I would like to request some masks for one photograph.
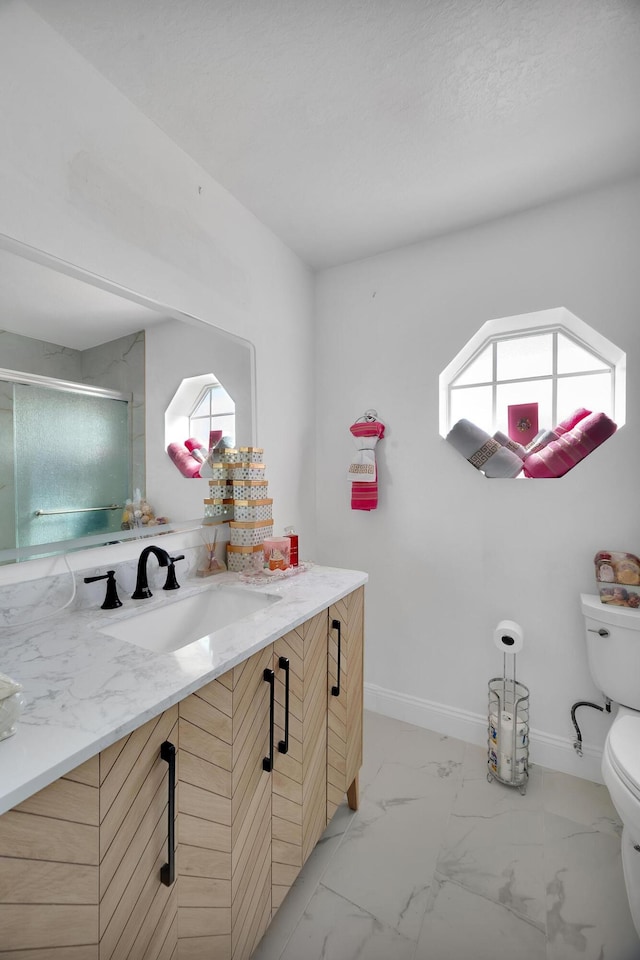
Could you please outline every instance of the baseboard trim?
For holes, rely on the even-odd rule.
[[[364,706],[368,710],[449,736],[482,746],[487,745],[487,717],[447,705],[396,692],[370,683],[364,683]],[[573,747],[574,741],[530,728],[530,763],[596,782],[603,783],[600,769],[602,750],[583,746],[583,757],[578,756]]]

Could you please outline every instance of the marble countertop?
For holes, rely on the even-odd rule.
[[[365,572],[313,566],[296,576],[263,584],[245,583],[237,575],[226,573],[206,581],[196,579],[186,580],[178,594],[156,591],[150,600],[128,602],[118,611],[70,608],[27,626],[0,629],[0,671],[23,685],[25,704],[16,734],[0,742],[0,813],[5,812],[155,716],[363,584],[369,579]],[[172,653],[155,653],[101,633],[101,628],[138,613],[142,602],[148,610],[176,602],[191,593],[215,589],[220,586],[279,595],[279,601]],[[39,614],[37,608],[30,610],[34,622]]]

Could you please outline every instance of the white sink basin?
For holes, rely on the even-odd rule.
[[[115,638],[158,653],[170,653],[196,641],[208,641],[209,636],[227,625],[243,619],[277,602],[282,597],[231,587],[214,587],[192,595],[169,601],[165,605],[146,610],[142,608],[132,616],[117,622],[100,626],[101,631]],[[143,605],[146,601],[136,601]]]

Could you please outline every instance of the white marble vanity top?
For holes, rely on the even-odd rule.
[[[368,581],[366,572],[314,566],[299,575],[261,585],[244,583],[237,575],[226,573],[205,581],[194,579],[184,582],[179,592],[168,594],[159,589],[150,600],[134,601],[124,597],[121,610],[81,609],[61,611],[33,625],[0,629],[0,671],[23,684],[25,704],[16,734],[0,743],[0,813],[5,812],[128,733]],[[173,602],[188,593],[211,588],[218,584],[280,595],[282,600],[215,632],[209,648],[196,642],[172,653],[158,654],[102,634],[100,625],[145,609]],[[39,616],[36,606],[27,612],[33,621]]]

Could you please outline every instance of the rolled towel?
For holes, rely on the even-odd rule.
[[[200,468],[201,464],[194,458],[185,446],[175,442],[171,442],[167,448],[167,453],[182,475],[188,478],[200,478]]]
[[[582,408],[578,408],[568,417],[557,425],[554,429],[556,434],[562,435],[570,431],[582,420],[588,416],[591,415],[592,411]]]
[[[494,439],[498,441],[503,446],[515,453],[522,460],[526,454],[526,448],[522,445],[512,439],[501,431],[497,431],[494,434]]]
[[[557,478],[564,475],[615,432],[617,428],[616,424],[603,413],[594,413],[580,419],[573,428],[539,451],[528,456],[524,464],[525,476],[532,478]]]
[[[525,449],[525,455],[522,459],[526,460],[530,455],[539,451],[553,441],[559,439],[559,434],[552,430],[548,430],[544,431],[541,431]]]
[[[505,447],[480,428],[466,419],[462,419],[455,424],[448,434],[446,438],[470,463],[490,478],[515,478],[522,469],[523,463],[519,456]]]

